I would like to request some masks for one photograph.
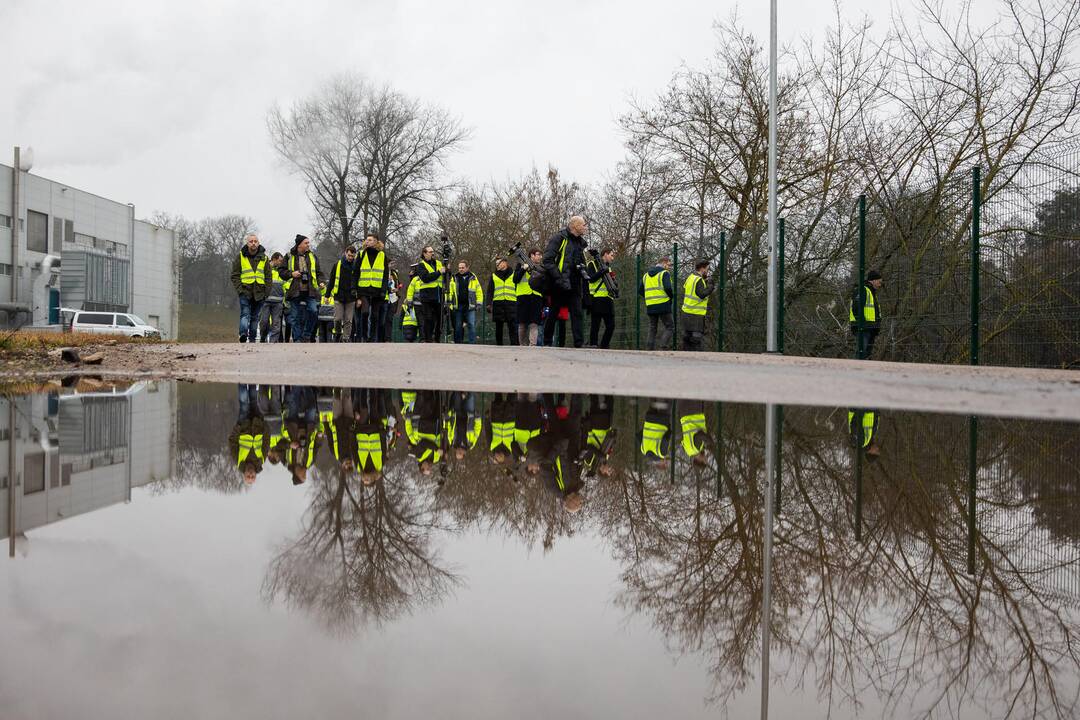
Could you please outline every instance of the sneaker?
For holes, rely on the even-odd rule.
[[[239,342],[242,343],[246,343],[247,339],[247,335],[239,335]]]

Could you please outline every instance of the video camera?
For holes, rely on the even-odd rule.
[[[442,244],[441,251],[442,260],[446,261],[449,260],[452,250],[451,244],[448,235],[444,232],[440,239]]]

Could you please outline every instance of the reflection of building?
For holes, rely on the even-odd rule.
[[[139,383],[126,389],[82,394],[46,394],[0,399],[0,455],[3,459],[0,499],[0,529],[6,538],[14,525],[17,535],[37,527],[128,500],[132,489],[173,474],[174,452],[175,385],[171,383]],[[8,482],[14,468],[15,483]]]
[[[25,168],[18,173],[10,166],[0,165],[0,322],[38,326],[55,325],[60,322],[59,307],[133,313],[160,330],[165,339],[175,338],[178,326],[179,273],[174,231],[135,219],[135,207],[107,199],[29,173]]]

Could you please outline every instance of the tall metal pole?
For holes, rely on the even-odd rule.
[[[972,181],[972,205],[971,250],[970,347],[969,353],[971,365],[979,365],[979,352],[980,336],[979,319],[981,258],[980,249],[981,189],[981,169],[976,165],[973,169]]]
[[[774,478],[776,462],[777,405],[767,404],[766,409],[765,463],[764,486],[762,494],[764,506],[764,517],[762,529],[763,541],[763,583],[761,621],[761,719],[767,720],[770,676],[771,608],[773,508],[773,490],[771,486]]]
[[[725,232],[720,232],[720,248],[719,263],[717,271],[718,277],[718,287],[717,291],[718,299],[718,321],[717,344],[717,351],[720,352],[724,351],[725,316],[725,310],[726,240]]]
[[[769,256],[767,301],[767,352],[777,352],[776,332],[778,241],[776,184],[777,156],[777,0],[770,0],[770,62],[768,140],[768,234]],[[763,702],[763,713],[766,708]]]
[[[11,285],[10,302],[15,303],[19,302],[18,291],[19,264],[18,255],[19,232],[21,212],[19,206],[20,200],[21,170],[21,150],[20,146],[15,146],[12,179],[12,213],[11,236]]]

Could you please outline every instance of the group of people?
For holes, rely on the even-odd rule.
[[[574,348],[585,347],[585,309],[591,317],[587,346],[608,349],[615,329],[615,299],[619,289],[611,266],[616,256],[612,247],[586,251],[587,221],[581,216],[572,216],[565,228],[551,237],[543,249],[518,250],[512,267],[510,257],[498,257],[485,287],[464,260],[457,262],[457,272],[451,274],[431,245],[425,245],[406,278],[401,277],[377,233],[367,233],[360,248],[349,246],[331,267],[324,267],[311,249],[310,238],[298,234],[289,253],[268,255],[255,234],[248,235],[232,266],[232,281],[240,301],[239,342],[387,342],[393,338],[392,327],[397,317],[405,342],[441,342],[445,322],[450,323],[454,343],[475,343],[477,314],[486,310],[493,318],[496,344],[524,345],[565,346],[568,320]],[[647,349],[670,348],[677,310],[683,350],[703,351],[709,297],[714,291],[708,260],[698,260],[682,284],[680,302],[669,258],[662,258],[638,280],[637,294],[643,299],[648,322]],[[855,292],[849,306],[849,319],[861,357],[869,357],[882,318],[874,294],[881,286],[881,274],[871,270],[862,296]],[[860,304],[864,322],[855,321]]]

